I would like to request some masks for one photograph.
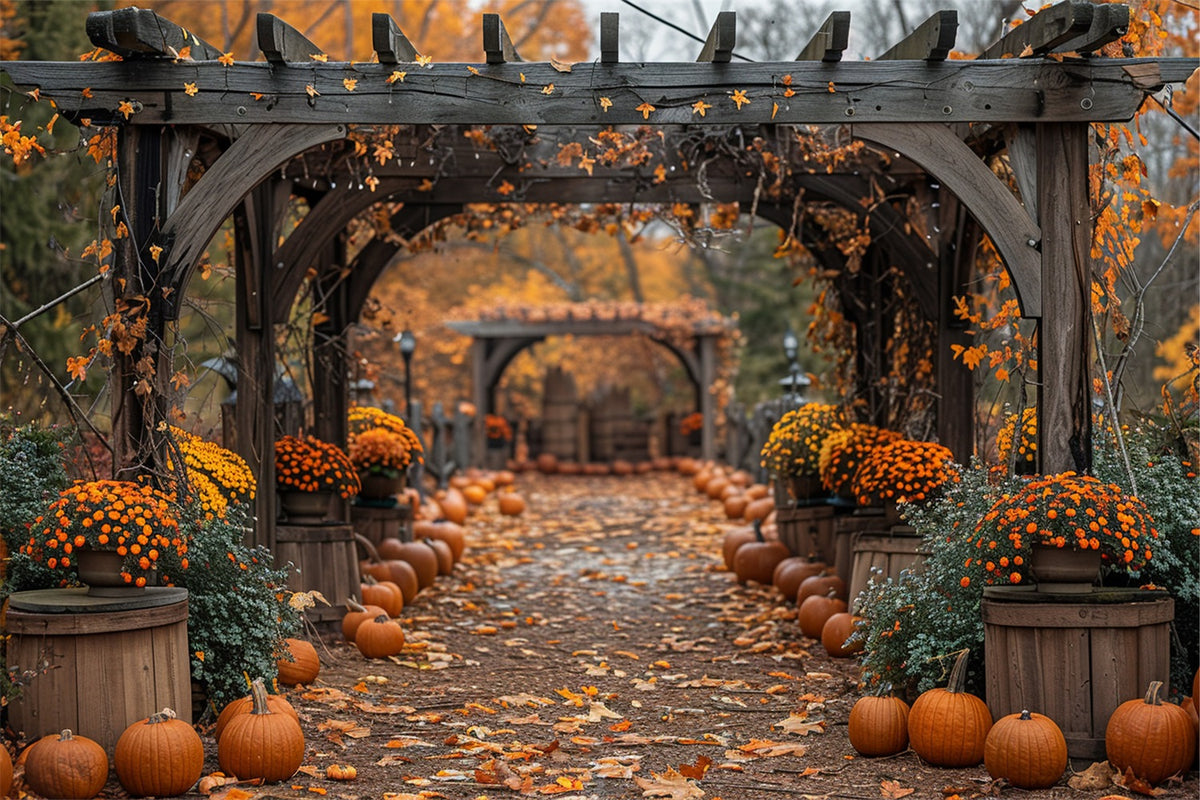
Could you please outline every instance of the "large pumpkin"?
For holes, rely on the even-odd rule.
[[[993,722],[990,712],[983,700],[964,691],[968,650],[963,650],[954,664],[947,687],[931,689],[921,694],[912,705],[909,717],[909,735],[911,748],[923,759],[936,766],[964,767],[977,765],[983,759],[985,740]]]
[[[251,686],[252,707],[249,713],[238,714],[229,720],[218,742],[218,759],[221,770],[242,780],[261,779],[265,782],[278,782],[291,777],[301,765],[304,755],[304,737],[298,721],[285,713],[275,713],[268,707],[266,689],[261,679],[256,679]]]
[[[779,563],[790,556],[790,552],[785,545],[777,541],[750,541],[737,548],[734,558],[734,571],[740,584],[751,581],[770,586],[775,568]]]
[[[391,548],[397,558],[410,564],[416,573],[418,585],[421,590],[425,589],[434,584],[438,574],[438,562],[437,557],[432,549],[422,542],[400,542]]]
[[[1059,781],[1068,764],[1067,746],[1062,731],[1054,721],[1043,715],[1024,710],[1019,713],[1008,715],[995,722],[985,739],[984,758],[985,767],[992,778],[1003,778],[1017,788],[1026,789],[1048,788]]]
[[[867,756],[886,756],[902,752],[909,744],[908,728],[909,706],[902,699],[892,696],[867,696],[860,697],[850,712],[848,724],[848,734],[851,745],[861,754]]]
[[[13,766],[11,757],[3,743],[0,743],[0,797],[9,797],[13,774]]]
[[[438,574],[441,575],[448,575],[452,573],[455,561],[451,547],[444,541],[430,537],[422,540],[422,543],[432,549],[436,557]]]
[[[319,674],[320,668],[320,661],[315,648],[310,642],[300,639],[288,638],[283,641],[286,652],[277,660],[278,680],[282,683],[288,685],[308,684],[313,682]]]
[[[92,739],[74,734],[68,729],[59,734],[42,737],[30,747],[26,756],[24,778],[26,786],[34,792],[48,798],[61,798],[65,800],[88,800],[96,796],[107,782],[109,762],[105,749]]]
[[[355,644],[363,655],[368,658],[382,658],[400,653],[405,643],[405,637],[402,627],[395,621],[382,616],[366,621],[360,625],[356,634]]]
[[[1110,717],[1105,732],[1106,752],[1109,762],[1122,773],[1128,768],[1138,777],[1154,785],[1190,767],[1196,755],[1196,733],[1186,712],[1178,706],[1162,702],[1159,695],[1163,682],[1152,681],[1143,699],[1125,701],[1115,709]]]
[[[120,784],[132,795],[167,797],[184,794],[200,777],[203,771],[204,747],[199,735],[191,725],[178,719],[170,708],[130,725],[119,738],[115,748],[114,764]]]
[[[212,736],[219,742],[223,732],[231,720],[237,716],[249,713],[253,709],[254,695],[250,694],[229,702],[218,716]],[[266,699],[266,705],[273,713],[289,715],[299,723],[298,714],[283,695],[267,694]]]

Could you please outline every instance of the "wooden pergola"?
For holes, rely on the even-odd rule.
[[[720,13],[696,63],[625,64],[618,61],[618,15],[602,13],[600,60],[570,66],[520,61],[498,16],[482,15],[482,62],[428,64],[387,14],[374,16],[374,62],[323,61],[321,49],[278,17],[261,13],[256,23],[262,62],[228,62],[216,48],[150,11],[128,8],[88,15],[91,42],[123,57],[115,62],[3,62],[16,85],[52,99],[66,118],[117,128],[116,176],[128,236],[118,241],[113,270],[118,302],[147,315],[149,336],[129,353],[117,352],[112,378],[114,442],[119,470],[127,474],[161,463],[172,360],[169,331],[186,287],[213,235],[232,214],[236,231],[238,392],[235,447],[255,469],[262,488],[274,485],[272,414],[276,322],[281,321],[309,274],[327,296],[327,320],[316,326],[315,434],[334,441],[344,438],[347,396],[345,333],[357,318],[372,284],[407,238],[473,202],[514,200],[496,190],[506,180],[526,202],[736,202],[786,226],[799,199],[819,196],[862,217],[873,236],[863,271],[897,264],[938,332],[937,363],[940,438],[963,457],[971,450],[971,375],[951,358],[949,344],[962,338],[951,316],[951,296],[962,293],[980,236],[990,237],[1011,275],[1025,317],[1039,320],[1039,455],[1043,472],[1088,468],[1090,411],[1089,249],[1092,235],[1087,195],[1089,123],[1129,120],[1149,94],[1192,73],[1196,60],[1108,58],[1095,53],[1126,32],[1128,7],[1067,0],[1040,12],[971,60],[949,60],[957,25],[954,11],[939,12],[887,52],[868,62],[843,62],[851,18],[834,12],[791,62],[745,63],[731,61],[737,19]],[[654,126],[677,143],[697,134],[773,142],[786,154],[797,125],[840,126],[843,135],[868,142],[877,159],[817,175],[796,161],[772,197],[733,163],[717,159],[703,171],[681,157],[669,179],[657,183],[636,166],[583,171],[529,158],[541,141],[580,140],[610,127]],[[345,234],[350,221],[384,199],[401,201],[388,230],[349,258]],[[397,126],[394,156],[374,167],[371,153],[357,154],[352,138],[372,126]],[[937,236],[913,235],[901,203],[866,203],[881,182],[889,196],[919,199]],[[507,137],[504,147],[455,159],[465,127],[479,124]],[[869,276],[840,286],[860,303],[859,343],[871,347]],[[273,546],[275,510],[272,491],[258,492],[256,540]],[[279,245],[284,209],[293,194],[307,199],[310,213]],[[842,262],[836,246],[805,229],[805,245],[834,268]],[[1005,150],[1019,193],[990,171],[986,159]]]

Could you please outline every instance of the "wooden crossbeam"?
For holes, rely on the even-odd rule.
[[[909,36],[875,59],[877,61],[904,60],[944,61],[955,45],[958,23],[957,10],[943,10],[937,12],[916,28]]]
[[[833,11],[794,60],[799,61],[821,61],[830,63],[840,61],[847,46],[851,15],[849,11]]]
[[[1055,50],[1060,45],[1073,39],[1086,36],[1092,25],[1095,7],[1092,3],[1085,0],[1065,0],[1050,8],[1039,12],[988,47],[978,55],[978,59],[997,59],[1006,57],[1019,57],[1023,55],[1040,55]]]
[[[183,28],[161,17],[153,11],[134,7],[129,7],[89,14],[86,23],[86,32],[92,43],[128,59],[178,58],[185,54],[195,61],[214,60],[222,55],[221,51]]]
[[[717,18],[709,32],[700,54],[697,58],[697,62],[726,63],[730,62],[736,38],[736,13],[731,11],[723,11],[718,14]]]
[[[379,62],[383,64],[411,63],[417,60],[418,52],[393,19],[387,13],[372,13],[372,36],[373,48],[377,54]]]
[[[601,12],[600,36],[601,40],[601,63],[619,63],[619,14],[615,12]]]
[[[505,27],[499,15],[494,13],[484,13],[483,18],[483,42],[487,64],[499,64],[509,62],[522,62],[523,60],[517,52]]]
[[[1128,31],[1131,11],[1127,5],[1116,3],[1108,3],[1094,8],[1092,22],[1087,32],[1081,36],[1067,40],[1053,48],[1057,52],[1076,52],[1081,54],[1094,52],[1104,46],[1123,37]]]
[[[312,56],[321,55],[324,51],[292,26],[270,13],[258,12],[256,22],[257,40],[259,48],[271,64],[282,64],[288,62],[311,63]]]

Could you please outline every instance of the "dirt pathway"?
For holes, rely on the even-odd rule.
[[[470,547],[464,561],[404,610],[410,650],[395,660],[365,661],[354,648],[327,636],[318,684],[288,693],[301,715],[309,747],[302,773],[259,796],[364,798],[465,800],[550,795],[566,798],[715,798],[749,800],[788,798],[972,797],[998,792],[983,769],[945,770],[928,767],[910,752],[886,759],[857,758],[846,737],[846,720],[856,696],[854,662],[832,659],[794,625],[794,608],[782,605],[770,587],[740,586],[720,566],[720,541],[728,525],[717,506],[693,492],[686,480],[670,473],[626,478],[518,478],[530,508],[521,518],[499,517],[493,498],[468,521]],[[1106,793],[1073,791],[1064,785],[1044,792],[1005,791],[1005,796],[1096,798]],[[353,764],[359,777],[351,784],[328,781],[323,770],[331,763]],[[1194,779],[1179,795],[1195,794]]]

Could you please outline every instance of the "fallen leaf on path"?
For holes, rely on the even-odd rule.
[[[772,727],[778,727],[789,733],[805,736],[810,733],[823,733],[825,728],[825,720],[819,720],[811,722],[807,720],[807,711],[792,712],[788,718],[773,724]]]
[[[1114,771],[1108,761],[1092,762],[1088,768],[1068,778],[1068,785],[1072,788],[1078,790],[1103,789],[1112,786]]]
[[[683,764],[678,769],[679,773],[688,778],[702,779],[712,763],[712,759],[703,755],[699,755],[693,765]]]
[[[1165,795],[1167,793],[1165,789],[1153,787],[1150,783],[1139,777],[1134,774],[1131,767],[1127,767],[1124,774],[1116,777],[1113,782],[1116,786],[1121,786],[1134,792],[1142,795],[1154,797]]]
[[[634,777],[634,781],[643,791],[643,797],[664,797],[670,800],[692,800],[705,797],[704,791],[691,782],[684,776],[669,767],[665,773],[652,773],[653,780]]]
[[[880,785],[880,792],[881,796],[890,800],[898,800],[911,794],[914,793],[915,789],[902,787],[897,780],[883,780]]]

